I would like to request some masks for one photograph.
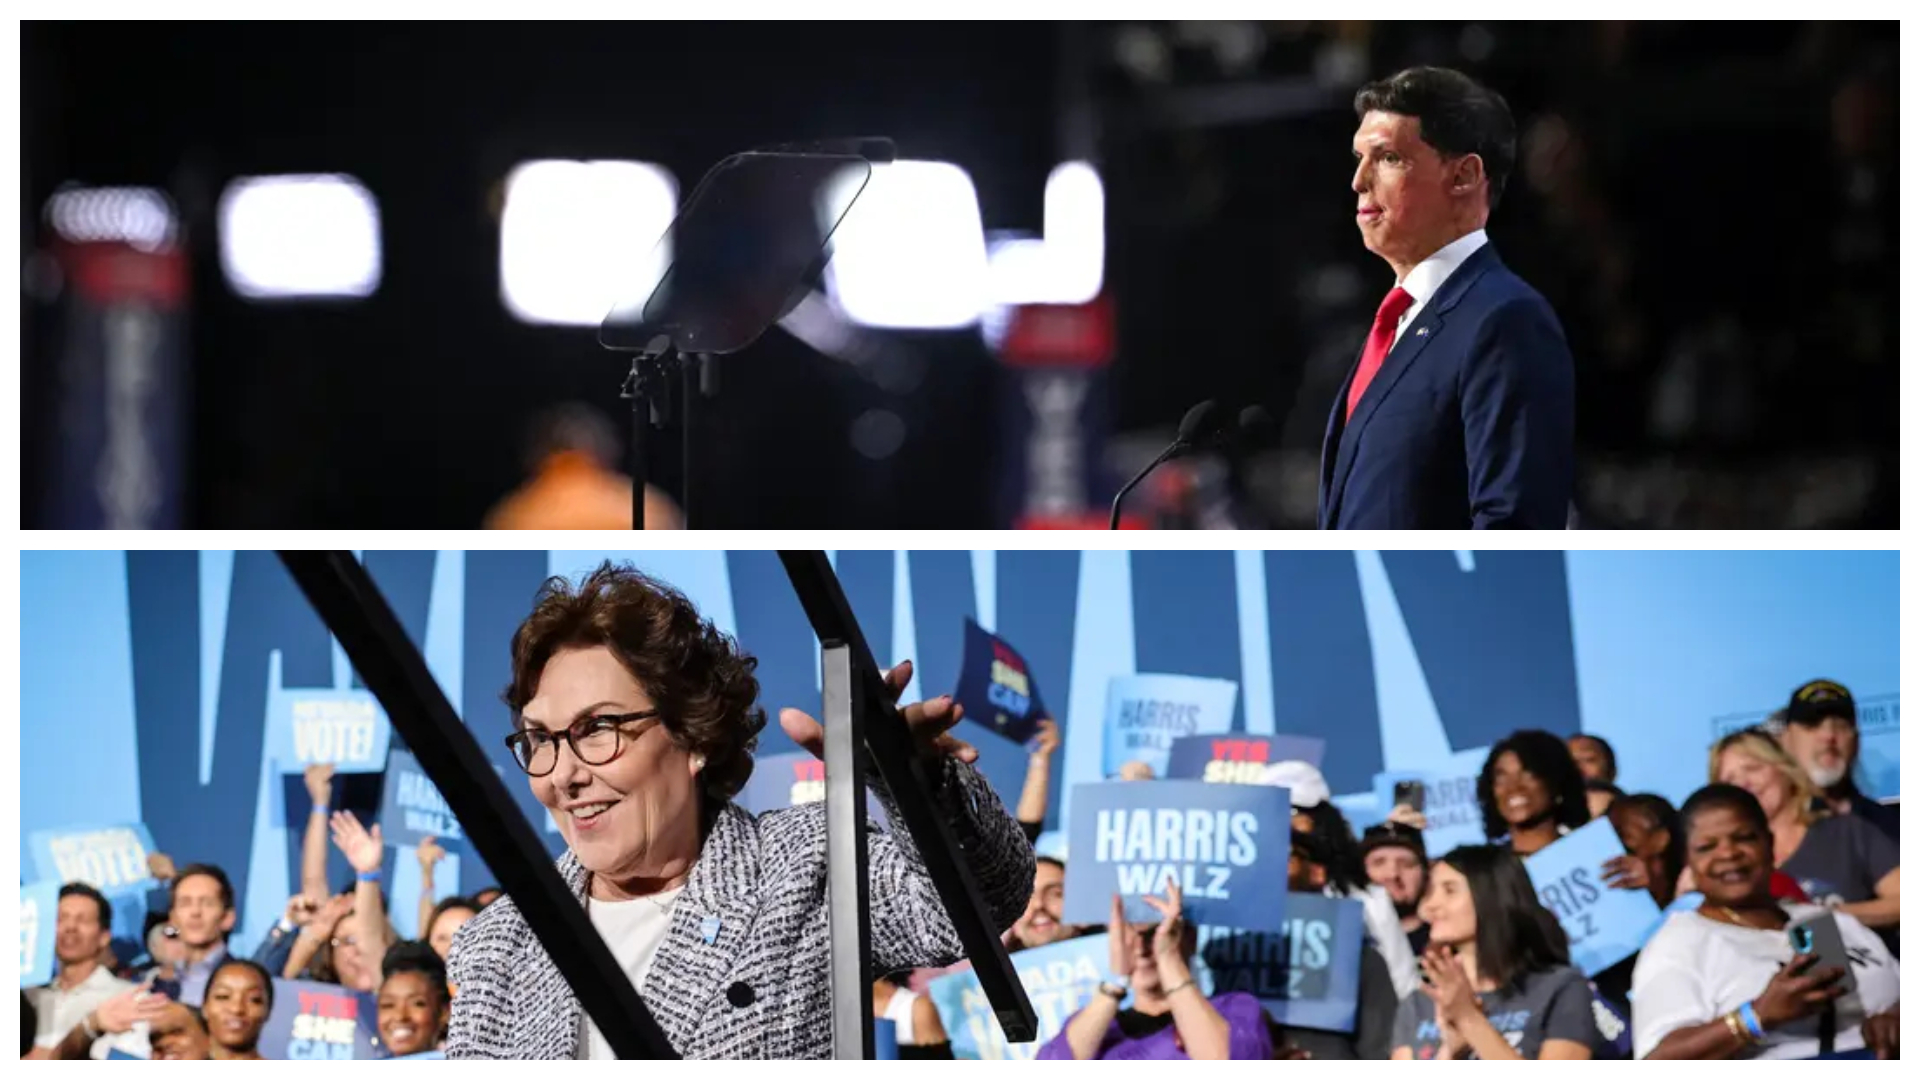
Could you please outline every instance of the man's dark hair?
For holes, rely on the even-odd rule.
[[[388,950],[382,962],[382,983],[399,973],[414,972],[422,974],[437,993],[442,1004],[450,1001],[445,964],[425,941],[401,941]]]
[[[1617,799],[1623,796],[1624,792],[1615,784],[1606,780],[1597,778],[1590,778],[1585,781],[1585,791],[1590,792],[1601,792],[1610,794]]]
[[[1482,159],[1488,182],[1489,211],[1497,207],[1516,160],[1516,124],[1504,97],[1457,70],[1437,67],[1413,67],[1363,86],[1354,96],[1355,115],[1363,118],[1371,110],[1417,118],[1422,140],[1450,159],[1474,153]]]
[[[252,971],[259,979],[263,988],[267,1011],[271,1013],[274,1003],[273,976],[264,966],[253,960],[230,956],[218,964],[209,975],[207,990],[210,993],[213,980],[227,967],[241,967]]]
[[[1065,861],[1052,856],[1036,856],[1035,863],[1048,863],[1053,865],[1064,873],[1066,869]]]
[[[451,910],[466,910],[477,915],[480,909],[475,901],[467,897],[456,895],[442,899],[434,906],[427,920],[420,928],[423,940],[441,915]]]
[[[1567,937],[1555,915],[1543,906],[1522,861],[1510,848],[1499,845],[1467,845],[1455,848],[1440,859],[1465,877],[1476,914],[1475,948],[1478,973],[1506,991],[1519,987],[1529,975],[1570,964]]]
[[[112,924],[112,906],[109,900],[98,890],[92,886],[83,882],[72,882],[62,886],[58,893],[58,899],[64,899],[70,896],[81,896],[93,901],[97,907],[99,924],[102,929],[110,929]]]
[[[1610,781],[1617,780],[1617,760],[1614,749],[1608,741],[1599,736],[1584,732],[1570,736],[1566,740],[1570,748],[1575,739],[1591,742],[1598,748],[1605,761],[1605,778]]]
[[[233,910],[235,906],[234,890],[228,875],[220,868],[214,864],[193,863],[179,869],[171,884],[169,891],[170,904],[177,892],[180,884],[190,877],[197,876],[207,876],[217,883],[222,904],[226,910]]]
[[[1477,782],[1477,796],[1483,817],[1484,830],[1489,841],[1498,840],[1508,834],[1509,825],[1500,812],[1494,796],[1494,777],[1499,757],[1511,750],[1523,768],[1540,780],[1553,800],[1552,815],[1558,824],[1572,829],[1588,823],[1591,818],[1584,796],[1586,782],[1565,743],[1559,736],[1540,730],[1517,731],[1495,744],[1489,752]]]

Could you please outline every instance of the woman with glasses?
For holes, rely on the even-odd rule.
[[[556,866],[678,1054],[687,1058],[821,1058],[830,1054],[825,806],[818,802],[753,816],[731,802],[753,770],[752,750],[763,725],[755,663],[675,590],[632,569],[604,564],[576,586],[558,577],[545,584],[512,641],[511,682],[504,695],[517,729],[506,740],[534,795],[553,817],[567,846]],[[615,1056],[510,896],[502,896],[454,936],[448,974],[454,992],[447,1058],[610,1058]],[[961,710],[945,695],[901,710],[934,783],[933,796],[970,864],[996,928],[1004,931],[1022,913],[1031,892],[1035,856],[1016,823],[972,764],[978,752],[948,733]],[[873,970],[945,966],[960,957],[961,945],[919,856],[904,832],[868,833]],[[781,713],[782,730],[809,751],[822,752],[823,729],[807,714],[789,708]],[[909,681],[904,663],[885,676],[894,695]]]

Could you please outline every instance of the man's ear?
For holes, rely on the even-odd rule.
[[[220,923],[220,928],[223,933],[231,932],[237,921],[237,911],[230,908],[223,917]]]
[[[1456,194],[1464,194],[1474,189],[1487,179],[1484,162],[1479,154],[1467,154],[1460,158],[1454,165],[1452,188]]]

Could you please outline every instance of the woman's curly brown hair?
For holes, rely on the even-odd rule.
[[[517,724],[551,656],[565,648],[606,646],[643,687],[660,711],[662,726],[677,747],[706,759],[699,780],[706,823],[744,786],[754,767],[751,755],[767,716],[758,706],[757,660],[741,651],[735,641],[715,628],[680,591],[629,566],[604,562],[576,586],[564,577],[549,578],[537,592],[533,611],[518,628],[512,642],[512,681],[502,695]]]

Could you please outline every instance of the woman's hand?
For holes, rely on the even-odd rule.
[[[1816,1014],[1845,992],[1838,982],[1844,975],[1843,969],[1836,967],[1813,969],[1818,958],[1808,953],[1796,957],[1776,973],[1753,1004],[1762,1026],[1770,1030]]]
[[[324,942],[333,936],[338,926],[352,911],[353,901],[351,894],[340,894],[331,897],[320,907],[302,931],[303,935],[308,935],[319,941]]]
[[[1420,966],[1427,979],[1419,987],[1434,1003],[1437,1017],[1443,1029],[1449,1026],[1457,1027],[1462,1021],[1481,1011],[1481,1002],[1449,946],[1430,947],[1420,958]]]
[[[141,986],[119,993],[101,1002],[92,1015],[94,1029],[103,1034],[120,1034],[130,1031],[137,1022],[150,1022],[158,1017],[171,1001],[166,995]]]
[[[1887,1011],[1866,1018],[1862,1025],[1862,1034],[1867,1047],[1881,1060],[1899,1060],[1899,1007],[1897,1003]]]
[[[1157,965],[1177,964],[1185,967],[1181,949],[1182,925],[1182,892],[1174,877],[1168,875],[1168,898],[1164,901],[1152,895],[1144,895],[1141,899],[1163,917],[1156,929],[1153,944],[1153,955]]]
[[[947,732],[962,718],[962,708],[950,695],[942,695],[933,699],[908,705],[900,710],[923,760],[934,762],[945,756],[951,756],[963,762],[972,763],[978,759],[978,750]],[[824,757],[824,731],[819,722],[802,710],[786,707],[780,711],[780,726],[795,742],[816,757]],[[884,677],[890,702],[896,702],[911,678],[912,664],[907,660],[886,673]]]
[[[1625,890],[1650,888],[1650,878],[1646,862],[1634,854],[1622,854],[1602,864],[1603,878],[1610,888]]]
[[[1137,935],[1125,918],[1123,901],[1119,895],[1113,895],[1108,928],[1110,972],[1118,979],[1129,981],[1137,949]]]
[[[422,840],[416,849],[416,853],[423,877],[430,876],[434,865],[441,861],[445,854],[444,849],[440,847],[435,837],[429,836]]]
[[[382,864],[384,852],[380,826],[376,821],[370,834],[351,812],[339,811],[333,814],[330,820],[333,842],[358,874],[379,872]]]
[[[332,795],[332,781],[335,771],[335,764],[310,764],[303,772],[303,778],[315,809],[325,810],[330,804]]]
[[[1058,748],[1061,742],[1060,732],[1057,723],[1050,718],[1043,718],[1038,721],[1035,735],[1028,745],[1030,760],[1048,760]]]

